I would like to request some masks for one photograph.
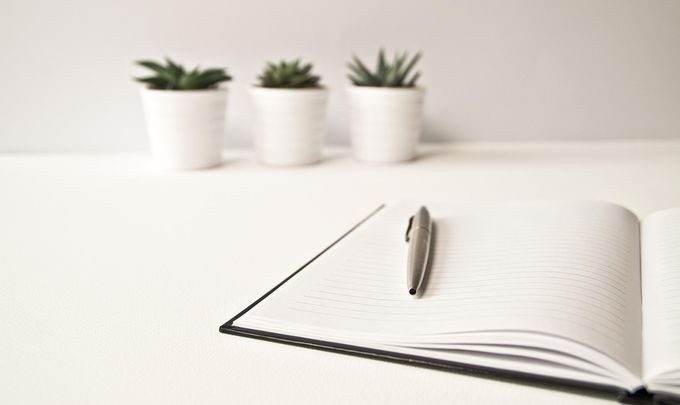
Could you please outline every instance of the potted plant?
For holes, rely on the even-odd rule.
[[[222,160],[222,149],[225,124],[227,89],[218,85],[231,79],[224,69],[218,68],[185,70],[183,66],[167,58],[165,64],[144,60],[136,63],[154,72],[152,76],[135,79],[146,84],[141,93],[152,155],[157,165],[164,168],[181,169],[198,169],[219,165]]]
[[[419,72],[411,74],[420,57],[420,52],[410,59],[408,53],[396,54],[391,62],[386,59],[384,50],[380,50],[375,70],[371,71],[358,57],[353,56],[352,62],[348,64],[350,72],[348,76],[353,85],[347,91],[350,110],[350,137],[355,156],[362,161],[377,163],[387,163],[405,161],[415,158],[417,144],[420,137],[424,96],[424,89],[417,86],[417,81],[420,76]]]
[[[328,90],[320,85],[320,77],[312,73],[312,63],[303,64],[299,59],[291,61],[282,61],[278,63],[268,63],[258,78],[258,83],[252,87],[250,92],[255,115],[254,140],[258,160],[264,164],[279,165],[304,165],[320,161],[325,128],[325,121]]]

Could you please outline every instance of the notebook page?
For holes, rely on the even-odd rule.
[[[384,209],[236,322],[236,326],[274,324],[289,331],[323,334],[347,341],[383,343],[441,342],[445,334],[486,331],[531,331],[564,337],[589,345],[615,359],[636,375],[640,375],[640,346],[639,234],[637,218],[624,208],[602,203],[532,203],[473,205],[427,204],[435,222],[434,249],[423,295],[416,299],[407,294],[405,268],[407,247],[404,236],[407,221],[419,205],[411,203],[397,203]]]
[[[642,269],[643,291],[643,317],[644,321],[643,334],[644,374],[648,379],[675,370],[680,372],[680,208],[656,212],[642,221]]]

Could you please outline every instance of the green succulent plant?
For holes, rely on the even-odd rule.
[[[165,65],[153,61],[147,60],[136,61],[136,63],[151,70],[155,73],[153,76],[138,78],[134,80],[147,84],[149,88],[163,90],[199,90],[216,88],[221,82],[230,81],[232,78],[226,72],[225,68],[211,68],[203,70],[197,67],[192,70],[188,71],[181,65],[174,62],[168,58],[165,58]]]
[[[348,63],[350,71],[348,77],[354,85],[359,86],[382,87],[414,87],[420,76],[420,72],[416,72],[411,76],[411,72],[421,57],[421,53],[416,53],[410,60],[407,52],[400,54],[396,52],[393,61],[388,61],[385,55],[384,49],[380,49],[378,56],[375,71],[371,71],[356,55],[352,55],[352,62]]]
[[[289,62],[283,60],[278,63],[268,62],[263,72],[257,77],[259,86],[269,88],[313,88],[320,87],[319,82],[322,77],[312,74],[312,63],[302,64],[299,58]]]

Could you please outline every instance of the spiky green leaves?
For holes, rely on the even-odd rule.
[[[223,68],[213,68],[202,70],[197,67],[190,71],[186,71],[183,66],[175,63],[167,57],[165,65],[152,61],[147,60],[137,61],[138,64],[154,72],[153,76],[134,79],[140,82],[146,83],[150,89],[171,90],[199,90],[216,88],[221,82],[228,81],[232,79]]]
[[[357,56],[353,55],[351,63],[347,63],[350,71],[348,77],[354,85],[359,86],[382,87],[414,87],[420,75],[420,71],[412,75],[411,72],[421,57],[420,53],[415,54],[412,58],[408,59],[408,53],[399,54],[395,54],[393,61],[391,62],[386,59],[384,50],[382,48],[379,53],[375,70],[371,71]]]
[[[258,76],[259,86],[269,88],[314,88],[319,87],[320,76],[315,75],[311,72],[313,67],[311,63],[301,64],[301,60],[298,59],[288,62],[282,60],[278,64],[269,62],[266,66],[262,74]]]

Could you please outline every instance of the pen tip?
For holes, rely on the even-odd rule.
[[[410,288],[409,290],[409,294],[411,295],[415,295],[416,293],[416,289],[414,288]]]

